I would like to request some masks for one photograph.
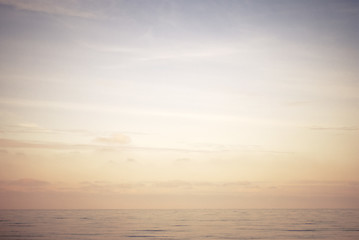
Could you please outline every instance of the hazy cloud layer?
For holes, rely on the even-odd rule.
[[[115,144],[127,144],[131,142],[131,138],[128,136],[123,134],[117,133],[111,136],[107,137],[99,137],[94,140],[99,143],[110,144],[110,145]]]
[[[321,0],[312,1],[280,0],[233,1],[229,0],[62,0],[0,0],[0,149],[1,201],[14,208],[19,207],[112,207],[117,208],[196,207],[334,207],[358,206],[358,183],[359,101],[359,47],[359,1]]]

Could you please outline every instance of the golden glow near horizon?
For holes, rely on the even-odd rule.
[[[303,208],[330,207],[359,207],[359,67],[359,30],[359,3],[352,1],[200,1],[136,1],[44,1],[0,0],[0,208],[260,208],[283,207]]]

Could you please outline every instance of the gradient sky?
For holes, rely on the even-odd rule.
[[[23,0],[0,0],[0,208],[276,208],[359,207],[359,1],[336,0],[298,1],[162,0],[141,1]]]

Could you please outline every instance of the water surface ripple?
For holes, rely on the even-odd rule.
[[[283,239],[287,240],[298,239],[355,240],[359,239],[359,209],[321,209],[317,210],[303,209],[299,210],[295,209],[268,209],[266,210],[0,210],[0,240],[115,240],[144,239],[148,240],[155,239],[178,240],[219,239],[240,239],[244,240],[251,239]]]

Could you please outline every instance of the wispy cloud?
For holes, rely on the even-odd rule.
[[[0,138],[0,147],[5,148],[28,148],[49,149],[66,149],[81,148],[85,148],[90,146],[91,145],[72,144],[68,144],[53,142],[45,142],[31,141],[33,142],[26,141],[22,141],[10,139],[6,139],[2,138],[1,140]]]
[[[341,196],[348,195],[359,196],[359,181],[297,181],[295,182],[289,182],[285,183],[277,184],[277,188],[278,188],[280,192],[300,195],[303,194],[310,194],[313,196],[334,196],[343,195]]]
[[[42,186],[49,185],[49,182],[35,179],[28,178],[18,179],[20,180],[11,181],[7,182],[8,185],[21,186],[33,187],[37,187]]]
[[[199,46],[192,49],[183,48],[176,51],[172,50],[163,50],[162,52],[150,53],[146,56],[140,57],[139,60],[144,61],[173,60],[201,60],[205,59],[207,60],[211,58],[217,58],[221,56],[225,56],[232,55],[239,52],[239,50],[235,48],[226,47],[213,47],[209,46],[207,47]]]
[[[117,65],[101,65],[100,68],[111,69],[121,68],[125,65],[134,64],[146,64],[146,62],[157,61],[187,61],[217,59],[221,57],[231,56],[243,52],[244,50],[230,43],[224,45],[216,43],[210,44],[195,44],[193,43],[189,45],[178,44],[174,47],[162,46],[141,47],[141,46],[134,47],[130,44],[120,44],[116,45],[112,44],[102,44],[83,41],[77,41],[79,46],[96,52],[113,54],[115,56],[121,56],[124,61]]]
[[[310,103],[309,101],[289,101],[291,102],[287,102],[286,105],[295,107],[298,106],[302,106],[306,105]]]
[[[17,191],[36,191],[45,190],[52,185],[50,184],[52,183],[45,181],[36,179],[28,178],[21,178],[23,179],[13,180],[1,180],[0,183],[0,189],[4,190]]]
[[[20,122],[18,123],[4,124],[0,127],[0,131],[4,134],[45,134],[50,135],[55,134],[69,134],[73,135],[74,134],[86,136],[95,136],[99,134],[98,132],[84,129],[76,128],[78,129],[70,129],[50,128],[44,127],[40,125],[34,123],[26,122]],[[132,132],[130,133],[133,134],[144,134],[146,133]]]
[[[108,192],[117,193],[115,192],[126,193],[165,193],[163,192],[172,193],[184,192],[193,193],[201,193],[199,194],[207,193],[222,192],[253,191],[257,191],[260,189],[267,189],[271,185],[266,183],[241,181],[231,182],[221,182],[199,181],[171,180],[166,181],[145,181],[137,182],[117,183],[105,181],[89,181],[83,182],[78,186],[73,189],[79,191],[85,191],[101,193]]]
[[[136,108],[125,106],[121,106],[94,104],[86,104],[71,102],[48,101],[34,100],[15,98],[0,98],[0,104],[4,105],[20,107],[28,107],[54,109],[59,109],[71,111],[97,112],[101,113],[120,114],[126,114],[141,115],[154,116],[176,118],[181,118],[216,121],[221,120],[234,120],[237,116],[229,115],[203,114],[192,112],[162,111],[164,110],[152,109]]]
[[[107,137],[99,137],[95,139],[95,142],[107,144],[114,145],[121,144],[119,145],[126,144],[127,144],[131,142],[131,138],[128,136],[120,133],[116,133],[111,136]]]
[[[194,191],[217,192],[224,192],[243,191],[251,189],[256,189],[260,187],[266,187],[266,184],[258,182],[239,181],[227,182],[222,182],[200,181],[192,181],[174,180],[169,181],[165,181],[151,182],[146,183],[152,188],[167,189],[185,189]]]
[[[126,192],[131,192],[141,186],[142,186],[142,184],[126,183],[116,183],[104,181],[85,181],[80,184],[80,186],[74,188],[74,190],[83,192],[102,193],[109,193],[109,192],[114,193],[121,192],[119,193]]]
[[[116,53],[138,54],[143,54],[147,52],[148,51],[147,49],[135,48],[123,45],[113,45],[107,44],[105,45],[97,43],[93,43],[84,41],[77,41],[78,45],[87,49],[99,52]]]
[[[277,194],[283,193],[296,192],[300,193],[307,192],[313,192],[319,190],[318,194],[335,194],[335,192],[348,192],[352,190],[359,193],[359,181],[297,181],[287,182],[233,181],[220,182],[210,181],[197,181],[175,180],[153,181],[123,182],[101,181],[85,181],[75,184],[68,185],[68,183],[62,182],[55,183],[33,178],[23,178],[15,180],[0,180],[0,189],[10,190],[31,191],[36,190],[64,191],[102,193],[147,193],[151,192],[156,193],[160,193],[164,191],[168,193],[182,191],[197,193],[204,193],[225,192],[229,193],[248,192],[265,192],[272,191],[277,188]]]
[[[18,133],[40,133],[49,134],[57,132],[55,131],[50,129],[44,128],[36,124],[32,123],[17,123],[19,124],[15,124],[3,125],[1,129],[3,133],[11,133],[9,134]]]
[[[311,130],[328,131],[359,131],[359,127],[353,126],[344,126],[334,127],[318,126],[313,126],[308,128]]]
[[[30,1],[24,0],[0,0],[0,4],[8,5],[16,8],[22,10],[32,11],[37,12],[50,14],[70,16],[73,17],[90,18],[94,18],[98,17],[98,13],[92,10],[87,9],[87,12],[84,8],[84,6],[81,1],[73,0],[64,0],[60,1],[52,0],[34,0]]]
[[[8,154],[8,151],[3,149],[0,149],[0,154]]]
[[[38,149],[68,150],[80,149],[87,150],[99,150],[100,152],[117,150],[119,151],[126,150],[137,151],[141,151],[180,152],[187,152],[185,153],[194,152],[213,152],[213,151],[190,148],[151,147],[141,146],[132,146],[125,144],[130,142],[130,138],[126,139],[124,134],[122,137],[106,138],[98,138],[96,142],[103,143],[107,143],[106,148],[104,148],[103,144],[73,144],[57,142],[39,141],[23,141],[12,139],[0,138],[0,147],[5,149],[9,148]]]
[[[259,145],[254,145],[234,144],[227,144],[207,143],[195,143],[193,144],[189,144],[199,149],[208,150],[210,150],[216,152],[237,152],[256,153],[260,153],[279,154],[292,154],[295,152],[288,151],[284,151],[273,149],[268,149],[267,147]]]

